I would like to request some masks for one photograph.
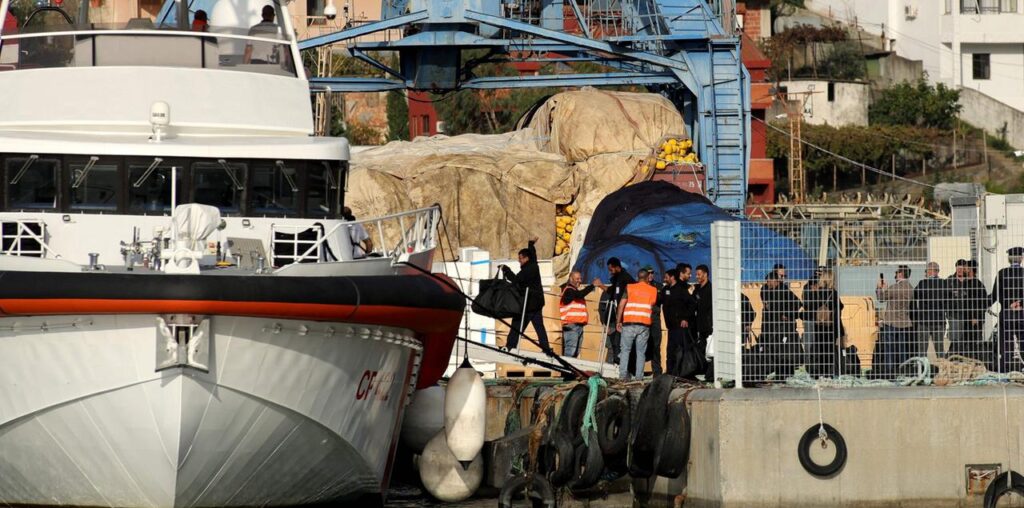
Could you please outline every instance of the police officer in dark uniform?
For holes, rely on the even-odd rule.
[[[1024,289],[1024,268],[1020,265],[1024,255],[1024,247],[1014,247],[1008,250],[1010,266],[1002,269],[997,274],[990,299],[990,303],[1000,303],[999,322],[999,332],[1000,340],[995,344],[994,359],[996,370],[1002,374],[1011,371],[1011,358],[1015,353],[1020,338],[1024,337]]]

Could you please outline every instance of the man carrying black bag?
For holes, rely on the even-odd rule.
[[[501,265],[502,274],[506,280],[510,281],[524,297],[524,312],[513,318],[509,335],[505,346],[505,350],[511,350],[517,347],[520,335],[525,331],[525,324],[529,323],[533,326],[542,351],[546,352],[550,351],[543,319],[544,293],[536,254],[535,243],[538,239],[534,237],[528,242],[528,247],[520,250],[518,254],[520,265],[520,270],[517,274],[512,272],[507,266]]]

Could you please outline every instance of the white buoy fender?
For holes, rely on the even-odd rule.
[[[458,461],[468,462],[479,454],[484,444],[486,425],[486,388],[480,376],[466,360],[454,373],[448,382],[445,393],[444,408],[444,425],[448,446]]]
[[[429,493],[438,500],[445,502],[457,502],[465,500],[474,494],[481,484],[484,472],[482,456],[477,455],[467,467],[463,467],[450,450],[446,439],[445,432],[438,432],[427,444],[418,460],[418,467],[422,483]]]
[[[400,435],[403,443],[417,454],[422,452],[430,439],[443,430],[445,425],[444,412],[445,389],[439,386],[433,386],[414,392],[410,404],[406,410]]]

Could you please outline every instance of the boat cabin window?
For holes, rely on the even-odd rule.
[[[7,206],[8,210],[29,209],[56,209],[58,205],[57,200],[58,177],[60,166],[60,161],[56,159],[50,159],[34,156],[32,157],[17,157],[7,158],[4,165],[4,181],[6,185]]]
[[[231,70],[288,76],[297,76],[289,35],[284,29],[281,18],[288,13],[272,0],[191,0],[185,8],[177,2],[169,1],[158,4],[158,0],[13,0],[10,10],[18,30],[7,29],[0,44],[0,62],[13,69],[112,66],[158,66]]]
[[[169,215],[171,210],[172,169],[177,168],[177,199],[179,204],[193,202],[216,206],[224,215],[247,216],[336,218],[342,207],[347,165],[344,161],[241,159],[198,159],[155,156],[151,157],[106,155],[0,154],[0,171],[4,184],[0,189],[1,209],[8,211],[29,210],[45,211]]]
[[[335,215],[339,210],[337,202],[342,191],[341,182],[342,174],[341,170],[326,163],[310,163],[307,172],[306,215],[310,217],[325,217]]]
[[[275,214],[292,215],[298,213],[299,189],[299,173],[294,163],[288,164],[283,161],[268,161],[255,164],[252,173],[250,212],[254,214]]]
[[[149,163],[132,163],[128,165],[128,181],[129,211],[135,213],[142,213],[169,214],[171,209],[171,191],[172,165],[155,160]],[[185,188],[184,183],[186,168],[178,165],[177,176],[178,189],[183,192]]]
[[[222,213],[239,213],[244,199],[244,192],[246,181],[247,165],[243,163],[220,161],[214,163],[202,162],[193,164],[192,177],[192,202],[218,207]]]
[[[96,157],[83,162],[74,162],[69,165],[69,172],[67,181],[70,186],[71,210],[108,211],[114,211],[118,209],[120,187],[118,165],[105,162]]]

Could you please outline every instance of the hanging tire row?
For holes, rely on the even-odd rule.
[[[593,411],[593,428],[584,428],[590,390],[586,384],[577,385],[564,395],[556,411],[548,410],[546,428],[536,454],[535,473],[513,478],[505,482],[499,497],[499,507],[512,507],[514,499],[529,499],[534,506],[555,506],[555,490],[566,488],[573,492],[581,492],[596,486],[603,480],[613,480],[626,475],[646,478],[655,475],[677,478],[685,473],[689,458],[690,436],[690,419],[684,400],[669,401],[675,379],[671,375],[656,376],[639,394],[630,391],[602,390]],[[533,407],[533,422],[538,422],[538,412],[543,407],[542,398],[562,396],[554,390],[542,392],[538,390]]]

